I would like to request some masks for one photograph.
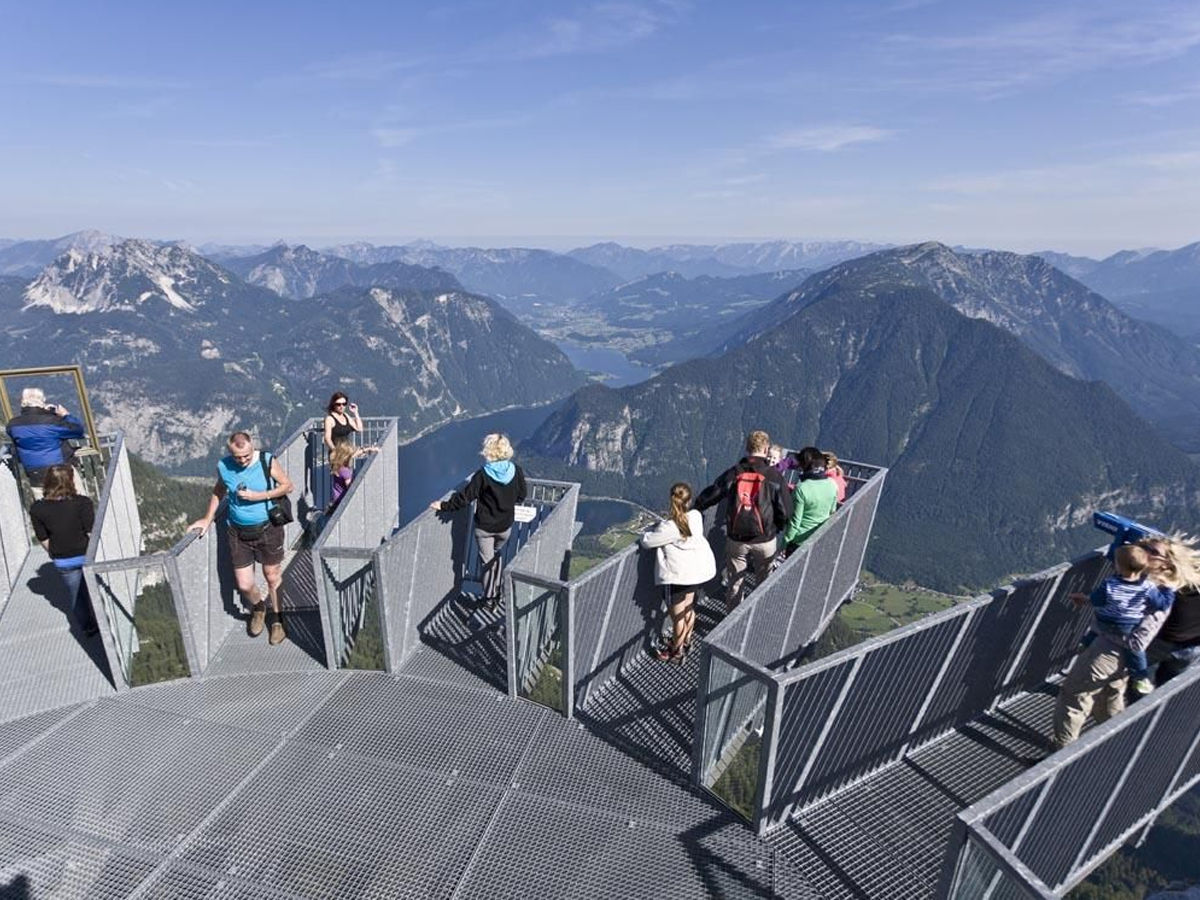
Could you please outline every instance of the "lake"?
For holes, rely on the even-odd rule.
[[[626,502],[611,500],[582,500],[578,505],[576,518],[582,524],[581,535],[594,535],[602,533],[612,526],[628,521],[636,513],[636,507]]]
[[[401,520],[402,526],[420,514],[430,503],[456,487],[482,464],[479,450],[484,434],[496,431],[505,432],[515,444],[531,435],[561,404],[557,403],[546,406],[514,409],[448,424],[434,432],[399,448]],[[630,519],[636,510],[631,504],[615,500],[581,500],[577,509],[577,518],[582,524],[582,535],[600,534],[610,527]]]
[[[587,345],[561,341],[555,343],[577,368],[586,371],[603,373],[610,376],[604,383],[613,387],[617,387],[639,383],[653,376],[655,372],[650,367],[631,361],[620,351],[600,345]]]
[[[497,431],[506,433],[515,445],[528,437],[560,406],[562,402],[538,407],[512,409],[475,418],[449,423],[436,431],[399,448],[401,525],[412,520],[433,501],[455,487],[483,464],[479,453],[484,435]]]

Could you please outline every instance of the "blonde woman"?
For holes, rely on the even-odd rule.
[[[448,500],[431,502],[430,508],[442,512],[456,511],[475,501],[474,531],[483,570],[482,577],[485,605],[494,609],[499,603],[501,587],[501,560],[499,552],[509,538],[514,521],[514,507],[524,502],[527,495],[526,481],[522,469],[512,461],[514,450],[508,437],[500,432],[485,435],[481,451],[485,464],[474,473],[464,489],[454,492]]]
[[[353,461],[359,454],[355,447],[347,442],[338,442],[329,453],[329,469],[331,480],[331,499],[328,509],[329,513],[333,511],[347,491],[354,476]]]
[[[641,545],[656,552],[655,580],[668,595],[668,609],[672,623],[672,636],[668,644],[656,651],[657,659],[681,664],[691,641],[695,623],[694,602],[697,588],[716,577],[715,557],[703,532],[703,521],[701,513],[691,508],[693,489],[686,483],[675,483],[671,489],[668,517],[642,535]]]
[[[1189,538],[1175,536],[1146,538],[1138,543],[1150,556],[1149,577],[1160,585],[1176,591],[1175,601],[1167,614],[1156,623],[1149,617],[1134,633],[1134,638],[1146,651],[1150,664],[1155,666],[1155,686],[1159,687],[1185,670],[1200,657],[1200,555]]]

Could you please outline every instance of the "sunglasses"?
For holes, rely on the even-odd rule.
[[[346,406],[348,401],[337,401],[334,405],[338,407],[345,406]]]

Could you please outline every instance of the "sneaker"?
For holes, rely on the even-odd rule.
[[[256,637],[260,635],[264,629],[265,619],[265,603],[261,602],[252,607],[250,617],[247,626],[247,632],[250,637]]]
[[[269,633],[269,644],[273,646],[283,642],[286,636],[286,631],[282,621],[282,617],[277,615],[270,626]]]
[[[1152,692],[1153,685],[1149,678],[1144,677],[1133,680],[1131,687],[1133,692],[1140,696],[1144,696]]]

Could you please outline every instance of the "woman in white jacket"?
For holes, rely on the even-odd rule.
[[[690,644],[695,622],[694,602],[696,589],[716,576],[715,558],[703,533],[702,514],[691,508],[692,490],[687,483],[676,483],[671,489],[669,516],[643,535],[640,542],[643,547],[656,549],[655,582],[665,588],[673,629],[671,641],[656,652],[658,659],[681,663]]]

